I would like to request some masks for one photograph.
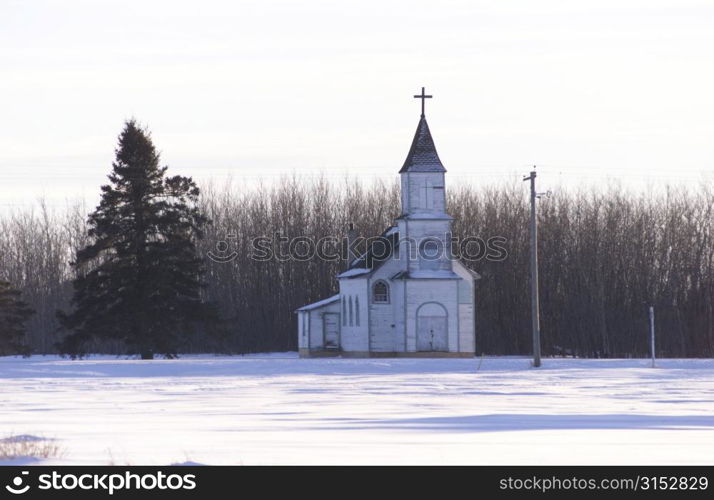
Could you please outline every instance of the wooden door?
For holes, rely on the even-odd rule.
[[[426,352],[437,351],[448,351],[447,332],[447,316],[419,316],[417,319],[417,350]]]
[[[339,313],[324,313],[323,318],[324,345],[326,349],[339,349]]]

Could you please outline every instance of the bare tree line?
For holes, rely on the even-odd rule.
[[[540,262],[543,351],[545,355],[610,356],[647,356],[647,305],[654,304],[657,316],[658,351],[661,356],[705,357],[714,355],[714,188],[703,184],[694,190],[672,187],[655,192],[634,193],[616,185],[606,190],[562,190],[539,202]],[[368,185],[349,178],[339,182],[293,176],[272,184],[244,190],[234,186],[203,186],[202,205],[212,223],[199,251],[232,255],[225,263],[207,259],[207,299],[217,302],[223,319],[222,334],[187,343],[186,350],[196,352],[254,352],[296,349],[295,308],[337,292],[335,277],[343,263],[318,259],[259,262],[251,258],[253,238],[279,234],[288,238],[342,236],[348,223],[353,222],[360,236],[369,237],[380,234],[399,214],[399,185],[380,182]],[[448,190],[448,211],[455,218],[454,236],[506,237],[507,260],[500,262],[481,261],[466,263],[481,274],[477,298],[477,350],[489,354],[527,354],[530,350],[530,316],[528,288],[528,202],[526,189],[519,183],[476,187],[466,184]],[[54,213],[41,203],[36,209],[11,213],[0,217],[0,276],[23,291],[23,297],[36,312],[29,322],[29,342],[36,353],[52,353],[57,339],[55,311],[67,307],[71,292],[72,271],[68,263],[86,243],[86,211],[80,204]],[[119,345],[96,345],[96,351],[121,352]]]
[[[539,202],[539,247],[541,294],[541,322],[543,350],[547,354],[570,354],[589,357],[646,356],[648,352],[647,306],[654,305],[657,316],[657,343],[660,356],[710,357],[714,352],[714,231],[714,190],[705,184],[693,191],[670,187],[659,192],[635,194],[615,185],[605,190],[561,191]],[[482,349],[489,353],[527,353],[530,349],[528,274],[528,208],[525,190],[515,185],[475,191],[468,186],[451,194],[450,211],[456,218],[455,233],[503,234],[508,240],[509,259],[505,262],[483,262],[473,267],[483,275],[477,300],[478,328]]]

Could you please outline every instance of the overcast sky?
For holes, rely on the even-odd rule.
[[[411,97],[424,85],[434,98],[427,102],[427,117],[450,182],[489,182],[526,173],[529,165],[538,163],[544,185],[566,179],[600,182],[619,175],[629,182],[646,179],[694,182],[704,176],[714,183],[714,2],[685,0],[493,1],[268,1],[0,0],[0,203],[10,207],[44,195],[53,200],[83,196],[94,198],[108,173],[123,120],[132,116],[148,126],[169,170],[205,180],[272,178],[290,172],[394,178],[404,160],[419,117],[419,102]]]

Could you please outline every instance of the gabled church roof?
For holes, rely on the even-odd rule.
[[[318,308],[328,305],[337,301],[340,299],[340,295],[336,294],[326,299],[321,300],[301,307],[295,310],[295,312],[312,310]]]
[[[375,240],[371,242],[369,247],[366,252],[353,260],[349,265],[348,269],[338,275],[337,278],[352,278],[363,277],[379,268],[385,262],[391,258],[395,250],[398,246],[399,238],[399,233],[396,226],[390,226]]]
[[[440,160],[436,150],[434,142],[424,115],[422,115],[419,122],[412,144],[407,157],[399,173],[410,172],[447,172]]]

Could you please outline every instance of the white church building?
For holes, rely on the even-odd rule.
[[[424,113],[424,99],[428,98],[421,89],[422,114],[407,157],[399,173],[401,178],[401,214],[379,239],[372,242],[365,253],[353,259],[346,270],[337,276],[339,287],[338,295],[298,308],[298,344],[300,357],[331,356],[358,357],[473,357],[475,352],[475,282],[480,277],[452,256],[450,242],[452,218],[446,213],[445,194],[445,169],[438,156]]]

